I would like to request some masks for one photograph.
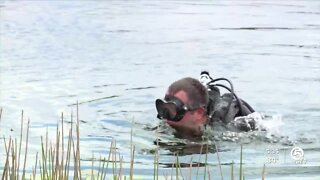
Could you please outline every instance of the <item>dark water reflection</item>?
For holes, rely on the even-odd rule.
[[[0,126],[0,137],[7,136],[19,137],[21,108],[25,113],[25,119],[30,118],[31,122],[30,137],[30,160],[35,159],[35,152],[40,150],[40,136],[45,134],[47,127],[50,135],[55,136],[56,125],[60,120],[60,115],[62,111],[70,127],[71,114],[75,117],[77,100],[79,107],[83,160],[92,158],[92,152],[96,154],[107,155],[112,138],[116,139],[119,150],[126,160],[130,160],[131,132],[132,128],[132,141],[136,148],[136,173],[149,177],[153,172],[154,151],[156,147],[153,142],[159,137],[163,143],[159,148],[161,166],[166,167],[176,160],[174,152],[181,154],[179,161],[186,166],[192,161],[196,163],[205,163],[204,156],[197,153],[204,143],[178,139],[171,133],[158,135],[152,128],[159,124],[155,116],[154,99],[163,96],[167,86],[174,80],[187,76],[198,77],[201,70],[209,70],[214,77],[225,77],[232,80],[238,95],[246,100],[259,112],[272,115],[272,120],[265,122],[271,130],[262,135],[238,134],[235,138],[232,134],[224,133],[209,143],[208,164],[213,171],[220,172],[214,146],[217,142],[223,174],[230,175],[230,162],[239,163],[240,143],[244,144],[244,161],[247,174],[246,178],[260,178],[263,165],[266,161],[266,149],[280,149],[279,163],[267,165],[270,178],[296,179],[316,176],[319,177],[320,145],[319,121],[320,115],[319,83],[320,57],[320,13],[318,1],[203,1],[199,2],[183,1],[72,1],[0,1],[0,106],[3,110]],[[289,153],[293,146],[303,147],[308,163],[303,165],[298,165],[293,162]],[[84,161],[84,167],[92,168],[89,162]],[[0,150],[5,145],[0,140]],[[4,163],[2,150],[0,160]],[[220,178],[216,172],[214,178]]]

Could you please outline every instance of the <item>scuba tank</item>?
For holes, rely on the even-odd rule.
[[[235,94],[232,82],[225,78],[221,78],[213,79],[210,75],[208,71],[202,71],[200,74],[199,81],[207,88],[209,96],[209,103],[207,106],[207,111],[209,120],[209,124],[213,124],[215,122],[221,122],[224,124],[233,124],[237,129],[247,131],[255,129],[254,124],[256,123],[251,123],[249,124],[244,121],[239,122],[240,118],[236,118],[234,117],[246,116],[251,113],[255,112],[251,106],[243,100],[241,99]],[[226,93],[221,96],[219,86],[229,91],[229,93]],[[227,81],[230,87],[224,86],[226,85],[215,83],[219,81]]]

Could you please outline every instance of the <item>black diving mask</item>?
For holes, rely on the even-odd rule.
[[[179,98],[172,96],[166,96],[164,100],[160,99],[157,99],[155,102],[156,108],[158,113],[157,118],[161,119],[165,119],[178,122],[179,121],[182,119],[187,111],[192,111],[196,109],[194,109],[188,108]]]

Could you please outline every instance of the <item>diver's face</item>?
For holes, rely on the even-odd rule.
[[[189,132],[194,134],[198,134],[199,128],[201,126],[205,124],[206,122],[206,118],[204,115],[205,112],[203,108],[199,107],[200,108],[193,110],[195,111],[186,111],[186,112],[183,117],[180,121],[174,121],[166,119],[165,120],[166,123],[177,130],[178,131],[182,131],[187,133]],[[169,94],[167,91],[166,95],[174,96],[175,97],[181,100],[185,105],[190,106],[190,103],[186,92],[182,90],[180,91],[179,91],[175,94]]]

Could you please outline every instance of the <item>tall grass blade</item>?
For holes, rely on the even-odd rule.
[[[178,157],[178,153],[176,153],[176,161],[175,165],[176,173],[176,180],[179,180],[179,176],[178,165],[179,161]]]
[[[92,161],[91,174],[91,180],[94,180],[94,176],[93,172],[94,166],[94,154],[92,151]]]
[[[100,172],[102,172],[102,164],[101,166],[102,160],[101,156],[100,154],[99,161],[99,167],[97,176],[97,180],[98,180],[100,176]]]
[[[44,173],[41,165],[41,161],[39,159],[39,166],[41,179],[44,179]]]
[[[183,175],[181,165],[179,159],[178,160],[178,164],[180,175],[181,176],[183,180],[185,179]]]
[[[16,150],[15,145],[13,142],[13,140],[12,140],[11,155],[11,168],[9,169],[10,179],[14,179],[16,178],[15,171],[16,171],[15,166],[16,161],[15,158],[15,148]],[[16,140],[15,141],[16,143]]]
[[[64,162],[64,148],[65,150],[64,143],[64,116],[62,111],[61,116],[61,124],[62,122],[61,129],[61,135],[62,133],[61,140],[61,148],[62,156],[61,154],[62,159],[61,157],[61,162],[59,172],[59,178],[60,176],[63,180],[64,178],[63,174]]]
[[[198,163],[196,175],[196,180],[198,180],[198,176],[200,167],[201,157],[203,150],[203,145],[202,143],[200,150],[199,158]]]
[[[157,150],[156,155],[156,180],[160,179],[159,178],[159,155],[160,157],[158,146],[157,148],[156,152]]]
[[[45,159],[46,161],[44,162],[45,164],[44,168],[46,172],[47,178],[49,178],[50,172],[50,155],[48,155],[49,151],[48,144],[49,144],[48,135],[48,126],[46,129],[45,147],[45,155],[46,159]]]
[[[4,140],[5,149],[6,153],[6,160],[2,176],[2,180],[6,179],[5,178],[7,179],[9,166],[9,159],[10,155],[9,152],[10,154],[11,144],[11,138],[10,136],[8,147],[7,147],[6,143],[7,145],[5,138],[3,138]]]
[[[158,180],[159,172],[159,131],[156,131],[157,140],[156,143],[157,144],[156,151],[156,179]],[[158,130],[160,127],[160,125],[158,125]]]
[[[26,143],[25,154],[24,161],[23,170],[22,179],[25,179],[25,172],[26,162],[28,150],[28,141],[29,133],[30,119],[28,120],[27,131]]]
[[[45,162],[44,155],[45,157],[44,152],[43,138],[41,135],[41,149],[42,161],[42,166],[41,163],[40,159],[39,162],[40,169],[41,179],[44,179],[45,178],[44,167],[44,160]]]
[[[242,151],[242,145],[241,143],[241,147],[240,158],[240,169],[239,176],[239,180],[242,180],[242,154],[243,156]]]
[[[72,111],[70,116],[71,120],[71,126],[69,130],[68,139],[67,155],[66,159],[65,168],[64,179],[68,179],[69,175],[69,171],[71,158],[71,154],[72,150],[71,151],[73,139],[72,138],[73,122],[73,115]]]
[[[264,164],[262,172],[262,180],[266,179],[265,178],[265,168],[266,168],[265,164]]]
[[[113,169],[113,175],[114,179],[116,179],[117,173],[117,161],[116,152],[117,154],[116,149],[116,141],[114,141],[114,145],[112,155]]]
[[[122,173],[123,169],[122,165],[123,161],[123,157],[120,158],[119,156],[120,162],[119,176],[118,179],[122,180],[122,179],[123,173],[122,175],[123,171]],[[119,155],[120,157],[120,154]]]
[[[153,165],[154,163],[153,171],[154,169],[153,176],[153,180],[157,179],[156,178],[156,156],[157,156],[155,152],[154,157],[154,161]]]
[[[21,112],[21,120],[20,135],[20,140],[19,151],[18,155],[19,153],[18,160],[17,172],[18,171],[17,179],[19,179],[19,173],[20,161],[21,151],[22,141],[23,127],[24,113],[23,109]]]
[[[77,136],[77,158],[78,162],[79,174],[80,180],[82,179],[81,173],[81,169],[80,154],[80,136],[79,127],[80,123],[79,118],[79,104],[77,100],[77,124],[76,128]]]
[[[51,142],[50,141],[49,156],[49,162],[50,166],[48,167],[50,167],[49,172],[51,172],[50,177],[50,179],[54,179],[54,157],[55,151]]]
[[[232,161],[231,168],[231,180],[234,180],[234,161]]]
[[[134,157],[134,153],[135,147],[133,145],[133,124],[134,124],[132,120],[131,124],[130,139],[130,151],[131,155],[130,153],[131,158],[130,165],[130,180],[133,180],[133,167]]]
[[[37,168],[38,156],[38,151],[36,154],[36,159],[35,166],[33,172],[33,178],[31,179],[35,180],[37,172]]]
[[[78,166],[77,157],[75,145],[73,137],[72,139],[72,145],[74,160],[74,179],[79,179],[78,174]]]
[[[99,176],[101,180],[103,179],[105,170],[104,171],[105,166],[105,162],[106,160],[104,156],[103,160],[100,156],[100,163],[102,161],[103,162],[102,165],[101,171],[99,170],[98,176],[97,180],[99,180]],[[100,177],[99,175],[100,172]]]
[[[219,149],[218,145],[214,139],[213,138],[214,144],[216,151],[218,162],[220,173],[221,179],[223,180],[223,177],[221,163],[219,153]]]
[[[191,180],[192,176],[192,169],[193,157],[191,157],[189,171],[189,180]]]
[[[103,172],[105,172],[103,178],[104,179],[106,179],[106,176],[109,164],[110,160],[110,159],[112,156],[113,141],[113,139],[112,139],[109,151],[108,160],[107,161],[106,170]]]
[[[208,174],[208,179],[211,180],[211,174],[209,168],[207,172]]]
[[[59,157],[60,153],[59,155],[60,145],[60,134],[59,127],[57,124],[56,135],[56,144],[55,151],[56,149],[55,154],[55,159],[54,170],[53,179],[60,179],[59,176]]]
[[[133,146],[132,153],[132,155],[130,165],[130,180],[133,180],[133,166],[134,162],[135,150],[135,146]]]
[[[11,170],[12,174],[11,176],[13,179],[17,179],[17,175],[18,171],[17,166],[18,162],[17,161],[17,140],[15,137],[14,145],[12,149],[12,172]]]
[[[206,143],[206,150],[205,161],[204,174],[204,180],[206,180],[207,169],[208,155],[208,143]]]

